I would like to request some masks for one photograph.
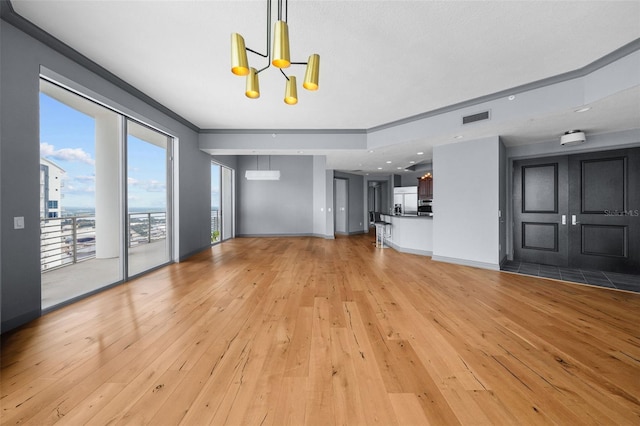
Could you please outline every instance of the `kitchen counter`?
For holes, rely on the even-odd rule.
[[[425,216],[409,215],[405,216],[383,215],[381,217],[383,221],[391,223],[390,232],[391,236],[385,242],[398,251],[403,252],[422,255],[431,256],[433,249],[433,216]]]

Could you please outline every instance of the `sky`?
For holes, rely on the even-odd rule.
[[[211,170],[211,210],[219,210],[220,202],[220,166],[212,163]]]
[[[52,161],[66,171],[63,178],[64,186],[61,190],[64,197],[61,201],[63,209],[93,209],[95,205],[95,119],[41,93],[40,98],[40,156]],[[129,135],[127,140],[128,146],[127,160],[128,164],[127,177],[128,204],[130,210],[166,211],[166,150]]]

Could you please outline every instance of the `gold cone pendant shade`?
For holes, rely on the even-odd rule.
[[[274,31],[273,52],[272,65],[278,68],[288,68],[291,62],[290,57],[288,27],[287,23],[283,21],[277,21],[275,24]]]
[[[309,57],[306,69],[303,85],[305,89],[312,91],[318,90],[319,84],[319,74],[320,56],[317,54],[313,54]]]
[[[243,38],[240,34],[236,33],[232,33],[231,38],[231,70],[233,74],[241,76],[249,75],[249,69],[247,56],[246,51],[245,43]]]
[[[296,77],[282,71],[283,68],[288,68],[292,65],[307,65],[303,82],[303,86],[306,90],[315,91],[319,89],[319,71],[320,57],[317,53],[309,56],[308,62],[291,62],[287,18],[282,19],[282,13],[283,1],[278,1],[278,18],[273,29],[273,49],[270,50],[271,6],[273,0],[267,0],[267,53],[263,54],[251,49],[246,48],[244,38],[238,33],[231,33],[231,70],[233,74],[240,76],[246,76],[246,86],[245,95],[249,98],[255,99],[260,97],[259,79],[257,75],[272,65],[280,69],[286,80],[284,103],[295,106],[298,102]],[[248,51],[268,59],[266,66],[257,70],[249,65],[247,55]],[[284,0],[284,8],[286,13],[288,0]]]
[[[297,96],[297,92],[296,77],[294,76],[289,76],[289,80],[287,80],[286,85],[284,101],[286,104],[293,105],[297,104],[298,100]]]
[[[247,97],[254,99],[260,97],[259,83],[258,76],[257,72],[255,68],[251,67],[248,76],[247,74],[246,87],[246,91],[245,93]]]

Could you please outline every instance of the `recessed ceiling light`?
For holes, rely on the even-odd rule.
[[[376,168],[379,170],[380,170],[384,169],[381,167]]]
[[[422,155],[425,153],[423,152],[417,152],[417,155]]]
[[[517,97],[514,95],[510,95],[508,98],[509,101],[511,101],[515,99]]]
[[[412,164],[415,164],[415,161],[411,161],[408,163]]]
[[[576,113],[580,113],[585,112],[591,109],[591,107],[585,107],[575,110]]]
[[[298,154],[302,154],[304,152],[302,151],[297,151]]]
[[[464,137],[461,135],[457,135],[453,137],[456,139],[460,139]]]
[[[374,150],[370,150],[367,152],[372,153],[374,152]]]
[[[399,168],[399,170],[403,168],[401,167],[397,167],[398,170]]]
[[[391,161],[386,161],[387,164],[391,164],[393,162]]]

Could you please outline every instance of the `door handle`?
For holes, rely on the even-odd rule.
[[[577,221],[577,217],[576,215],[572,215],[572,225],[576,225],[580,223],[580,222]]]
[[[561,215],[561,223],[562,225],[566,225],[567,221],[566,223],[566,215]]]

